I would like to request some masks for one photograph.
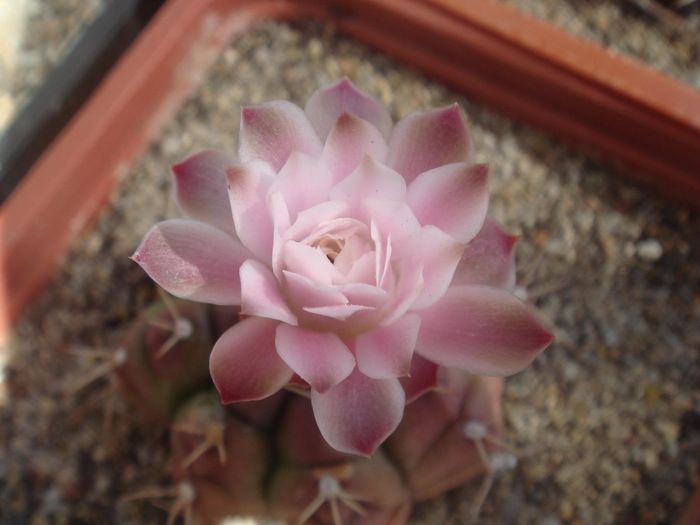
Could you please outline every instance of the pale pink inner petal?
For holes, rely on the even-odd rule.
[[[293,225],[286,231],[285,235],[287,239],[303,242],[307,244],[312,244],[307,237],[318,232],[319,226],[339,217],[346,212],[348,208],[347,204],[339,200],[332,200],[323,202],[299,213]]]
[[[298,213],[322,202],[327,201],[332,184],[332,176],[326,165],[318,160],[300,152],[295,151],[291,154],[275,179],[270,189],[271,193],[279,192],[283,194],[292,221],[296,220]]]
[[[336,334],[328,332],[321,332],[280,324],[277,329],[275,342],[278,354],[297,374],[310,384],[313,390],[322,393],[333,387],[346,378],[352,371],[355,366],[355,360],[352,353]]]
[[[387,151],[387,145],[381,133],[370,123],[347,113],[341,113],[333,129],[327,139],[323,151],[322,158],[332,173],[334,182],[341,181],[356,169],[366,155],[382,162],[386,159]]]
[[[400,244],[404,239],[420,231],[421,227],[419,222],[408,205],[403,202],[391,201],[380,199],[367,198],[364,203],[366,209],[373,222],[375,222],[379,231],[385,240],[390,235],[394,245]]]
[[[362,256],[355,260],[355,262],[347,273],[344,282],[349,283],[356,282],[376,285],[376,276],[375,272],[376,264],[376,257],[373,250],[365,253]]]
[[[275,393],[289,382],[292,377],[293,372],[278,355],[275,346],[275,330],[280,322],[264,318],[252,317],[237,322],[221,336],[214,346],[210,358],[209,366],[211,375],[223,403],[229,403],[262,399]]]
[[[332,85],[318,89],[309,99],[306,106],[306,113],[321,138],[325,140],[340,115],[344,112],[350,113],[371,123],[380,130],[384,137],[388,137],[392,126],[391,118],[382,105],[372,98],[356,88],[349,79],[343,79]]]
[[[388,298],[388,294],[386,290],[377,287],[373,285],[362,283],[355,282],[337,286],[337,288],[347,299],[349,303],[360,305],[371,306],[375,308],[379,308],[387,302]]]
[[[322,145],[315,131],[303,111],[295,105],[286,101],[272,101],[257,106],[247,107],[242,110],[240,134],[239,157],[243,163],[255,160],[262,160],[270,164],[275,171],[279,171],[293,152],[300,152],[316,157],[322,152]]]
[[[408,259],[404,259],[396,262],[397,272],[395,289],[392,300],[386,316],[381,325],[390,325],[399,319],[410,309],[422,290],[424,285],[423,268],[421,263],[417,264],[412,260]]]
[[[294,241],[287,241],[282,248],[282,256],[285,268],[293,272],[307,277],[317,283],[329,285],[333,283],[335,276],[338,271],[320,248],[311,246]]]
[[[140,265],[152,279],[170,293],[176,296],[202,302],[224,305],[236,305],[241,303],[241,284],[238,273],[241,264],[252,255],[237,239],[215,227],[205,223],[181,219],[172,219],[157,224],[150,229],[131,258]]]
[[[285,323],[296,325],[298,321],[287,305],[279,289],[277,280],[268,267],[257,261],[249,259],[240,267],[240,274],[242,295],[241,310],[243,314],[264,317],[281,321]]]
[[[283,270],[286,282],[287,293],[291,304],[298,307],[311,307],[341,305],[349,303],[348,299],[340,290],[333,286],[329,286],[321,285],[305,276],[285,270]]]
[[[471,160],[473,146],[466,126],[460,114],[459,107],[455,104],[449,107],[410,114],[396,124],[390,139],[387,165],[403,175],[409,183],[421,173],[446,164]]]
[[[510,289],[515,286],[514,246],[518,238],[507,233],[493,220],[487,218],[483,227],[478,234],[467,246],[456,270],[451,285],[482,284]]]
[[[354,216],[362,220],[367,220],[367,213],[362,204],[368,198],[399,201],[404,199],[406,195],[406,183],[401,175],[370,157],[365,157],[357,168],[347,177],[332,188],[330,194],[331,198],[342,200],[348,203]]]
[[[226,180],[225,173],[227,168],[238,164],[235,157],[218,151],[207,150],[196,154],[173,166],[172,170],[175,176],[175,197],[179,206],[189,217],[209,223],[229,233],[234,233],[230,204],[224,190],[226,186]]]
[[[355,235],[346,239],[341,251],[337,255],[334,262],[335,265],[341,273],[347,275],[353,267],[356,262],[363,256],[372,250],[372,245],[366,240],[366,236]],[[366,226],[363,226],[366,231]]]
[[[405,402],[405,395],[398,380],[394,379],[377,380],[367,377],[356,369],[348,378],[325,393],[311,392],[311,401],[316,421],[323,436],[330,445],[341,452],[370,456],[385,439],[395,430],[402,418]]]
[[[272,263],[271,264],[273,273],[277,278],[281,278],[282,262],[282,248],[285,241],[286,243],[286,233],[290,227],[290,219],[288,210],[283,195],[279,192],[268,194],[268,206],[272,215],[273,223]]]
[[[509,292],[485,286],[474,285],[450,288],[443,298],[428,309],[419,312],[422,322],[416,352],[443,366],[462,369],[475,374],[486,375],[509,375],[520,371],[532,361],[538,353],[552,341],[552,336],[542,326],[527,306]]]
[[[459,241],[466,243],[473,239],[481,228],[486,217],[489,198],[487,180],[488,169],[485,164],[471,165],[467,163],[458,163],[439,167],[423,173],[414,180],[408,188],[407,201],[422,225],[435,225]]]
[[[436,302],[445,292],[450,284],[465,247],[464,245],[456,241],[449,235],[434,226],[425,226],[419,232],[407,239],[396,253],[397,258],[406,259],[414,264],[422,264],[424,284],[420,293],[410,308],[419,309],[427,307]]]
[[[245,165],[238,165],[228,168],[226,175],[228,183],[228,192],[233,219],[238,236],[243,244],[253,252],[259,260],[266,261],[271,261],[273,230],[272,218],[268,208],[266,194],[273,180],[274,174],[266,164],[259,162],[253,162]]]
[[[344,305],[312,307],[306,307],[302,309],[309,313],[331,318],[338,320],[345,320],[359,312],[374,310],[374,307],[363,305],[346,304]]]
[[[356,357],[359,370],[369,377],[377,379],[395,378],[405,376],[409,373],[412,358],[420,326],[420,318],[416,315],[408,314],[389,326],[381,326],[356,338],[355,347]]]

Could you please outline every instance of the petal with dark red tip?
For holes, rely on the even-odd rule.
[[[440,301],[429,308],[419,311],[422,321],[416,352],[440,365],[464,370],[476,374],[502,376],[513,374],[523,370],[554,338],[540,323],[526,305],[510,293],[499,289],[476,285],[450,288]]]
[[[456,104],[448,107],[421,112],[412,113],[397,123],[390,138],[387,165],[403,175],[409,183],[421,173],[446,164],[469,161],[472,154],[472,142],[465,123]]]
[[[346,112],[372,123],[384,136],[388,138],[392,123],[391,118],[387,112],[381,104],[355,87],[351,81],[346,78],[334,84],[318,89],[309,99],[306,106],[306,113],[313,124],[321,139],[325,140],[341,114]]]
[[[271,165],[275,171],[279,171],[285,163],[292,152],[296,151],[315,156],[321,155],[322,145],[315,131],[305,114],[298,106],[286,101],[272,101],[260,105],[243,108],[241,116],[239,155],[242,162],[248,162],[254,160],[261,160]]]
[[[226,170],[230,167],[238,164],[233,156],[221,152],[208,150],[198,153],[189,157],[183,161],[172,166],[172,170],[175,176],[175,198],[180,208],[191,218],[209,223],[226,232],[233,233],[234,227],[228,198],[226,192]]]
[[[251,256],[250,252],[235,238],[215,227],[205,223],[182,219],[173,219],[156,224],[147,233],[132,257],[156,283],[175,296],[202,302],[224,305],[236,305],[241,303],[241,285],[239,277],[239,270],[243,262]]]
[[[255,316],[239,321],[224,333],[215,344],[210,357],[210,373],[223,403],[229,403],[262,399],[273,394],[286,385],[293,376],[293,372],[277,354],[275,346],[275,331],[280,322]]]
[[[369,123],[348,113],[342,113],[339,117],[325,144],[322,158],[329,167],[332,173],[334,182],[342,180],[354,170],[367,155],[379,162],[384,162],[387,154],[387,146],[385,140],[379,131]]]
[[[439,167],[420,174],[408,187],[407,200],[416,217],[424,225],[434,225],[461,242],[466,243],[472,240],[483,226],[488,208],[489,198],[487,179],[488,169],[486,165],[472,165],[465,163],[457,163]]]
[[[405,402],[404,391],[397,379],[384,379],[380,380],[369,378],[356,369],[351,375],[326,393],[311,392],[311,401],[317,423],[323,436],[330,445],[342,452],[366,456],[370,456],[385,439],[395,430],[402,418]]]
[[[511,289],[515,286],[515,276],[514,249],[517,237],[507,233],[493,220],[487,218],[482,228],[478,234],[467,246],[456,270],[451,285],[455,286],[473,284],[482,284],[490,286]]]

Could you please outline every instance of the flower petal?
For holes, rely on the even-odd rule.
[[[395,201],[403,200],[406,194],[406,182],[398,173],[373,159],[367,155],[351,174],[332,188],[330,194],[331,198],[347,202],[351,207],[353,215],[361,219],[366,219],[366,215],[363,210],[362,205],[366,199],[371,198]]]
[[[322,148],[322,144],[307,117],[299,107],[287,101],[272,101],[263,104],[242,109],[240,134],[239,157],[243,163],[258,159],[269,163],[276,172],[283,166],[292,152],[297,151],[314,156],[320,155]]]
[[[285,270],[283,270],[287,286],[287,293],[292,304],[299,307],[314,307],[347,304],[348,298],[339,290],[333,286],[321,285],[315,282],[311,279],[305,276]]]
[[[280,322],[264,318],[252,317],[240,321],[227,330],[215,344],[210,356],[209,366],[211,375],[223,403],[229,403],[262,399],[273,394],[286,385],[292,377],[293,372],[278,355],[275,348],[275,330]]]
[[[439,383],[439,366],[417,354],[413,354],[410,370],[408,376],[399,378],[406,395],[406,404],[411,403],[427,392],[437,387]]]
[[[384,239],[391,237],[391,242],[397,244],[407,237],[419,232],[422,227],[410,208],[405,202],[381,199],[367,198],[364,203],[368,213],[372,220],[376,224],[379,231]]]
[[[393,323],[402,317],[413,305],[416,299],[420,294],[424,285],[423,269],[422,264],[415,264],[412,259],[406,258],[395,263],[398,271],[397,282],[394,292],[391,304],[386,317],[381,324],[385,326]]]
[[[474,285],[450,288],[443,298],[431,307],[419,312],[422,319],[422,324],[415,351],[442,366],[462,369],[479,375],[509,375],[520,371],[532,361],[538,353],[554,339],[542,326],[524,303],[508,292],[490,287]]]
[[[464,250],[464,245],[456,241],[450,236],[434,226],[425,226],[418,232],[398,245],[395,250],[395,257],[412,260],[414,265],[422,264],[424,284],[421,291],[412,305],[411,309],[420,309],[425,308],[433,304],[442,297],[447,290],[453,278],[454,273]]]
[[[174,219],[158,223],[149,230],[132,257],[156,283],[175,296],[202,302],[224,305],[236,305],[241,303],[241,285],[238,274],[239,266],[252,255],[239,241],[215,227],[201,222],[182,219]]]
[[[514,247],[518,237],[506,233],[494,220],[487,218],[482,228],[475,238],[467,246],[457,267],[451,286],[474,284],[482,284],[511,290],[515,285]]]
[[[397,123],[390,138],[387,165],[403,175],[409,183],[423,172],[450,163],[468,161],[472,155],[472,144],[470,136],[458,106],[455,104],[448,107],[410,114]]]
[[[348,378],[325,393],[311,392],[311,400],[315,417],[322,435],[331,446],[342,452],[370,456],[376,449],[396,428],[401,420],[405,403],[404,393],[398,380],[394,379],[386,379],[380,380],[369,378],[356,369]]]
[[[351,373],[355,366],[355,359],[352,353],[336,334],[329,332],[321,332],[304,329],[284,324],[280,324],[277,329],[275,341],[278,354],[290,367],[316,391],[321,393],[325,392],[342,381]]]
[[[314,307],[304,307],[303,310],[310,313],[327,317],[339,320],[345,320],[354,314],[362,311],[373,310],[374,308],[370,306],[349,304],[343,305],[326,306]]]
[[[329,285],[333,283],[334,277],[338,271],[320,249],[294,241],[287,241],[282,248],[282,257],[285,267],[290,271],[304,276],[320,284]]]
[[[407,196],[407,201],[421,224],[437,226],[460,242],[469,242],[474,238],[482,227],[487,213],[489,197],[487,181],[488,167],[484,165],[471,165],[464,162],[442,166],[422,173],[409,185]]]
[[[345,78],[329,86],[318,89],[309,99],[306,106],[306,113],[321,138],[325,140],[339,117],[344,111],[372,123],[384,136],[388,138],[392,123],[391,118],[382,105],[372,98],[356,88],[350,80]]]
[[[225,172],[227,168],[238,164],[234,157],[221,152],[208,150],[193,155],[171,167],[175,177],[175,198],[180,208],[191,218],[209,223],[226,232],[233,233],[233,224],[230,205],[225,192],[226,184]]]
[[[290,240],[309,242],[307,238],[309,235],[314,234],[319,231],[319,225],[326,223],[341,216],[347,209],[347,204],[338,200],[326,201],[300,212],[297,216],[296,220],[285,233],[285,237]]]
[[[383,305],[388,300],[388,293],[383,289],[370,284],[366,284],[362,282],[353,282],[346,284],[338,285],[337,288],[347,299],[352,304],[369,306],[377,308]]]
[[[387,153],[387,145],[385,139],[375,127],[366,121],[347,113],[341,113],[335,125],[327,139],[323,151],[322,158],[331,170],[335,182],[341,181],[353,171],[365,157],[369,156],[381,162],[385,161]]]
[[[278,320],[293,325],[297,325],[297,319],[289,309],[279,289],[278,282],[268,267],[257,261],[250,259],[242,264],[240,270],[241,292],[242,297],[241,304],[241,313],[246,315],[259,316]]]
[[[356,338],[355,351],[359,370],[367,376],[377,379],[385,379],[406,376],[409,372],[412,358],[420,326],[420,316],[408,314],[391,325],[379,327]]]
[[[327,201],[332,182],[332,175],[325,164],[301,152],[294,151],[280,171],[270,189],[271,193],[282,192],[292,221],[295,221],[298,213],[320,203]]]
[[[272,218],[267,203],[267,192],[274,179],[274,173],[269,166],[261,162],[253,162],[247,164],[231,166],[226,171],[226,175],[230,205],[236,232],[242,243],[254,253],[259,260],[266,261],[271,261],[273,230]]]

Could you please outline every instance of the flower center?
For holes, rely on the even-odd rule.
[[[334,263],[337,257],[342,251],[345,245],[345,239],[341,239],[328,235],[323,237],[311,246],[317,247],[324,253],[330,262]]]

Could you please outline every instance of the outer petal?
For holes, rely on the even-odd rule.
[[[370,456],[376,449],[396,428],[401,420],[405,403],[405,396],[398,379],[386,379],[380,380],[369,378],[356,369],[348,378],[324,394],[312,391],[311,400],[316,420],[323,436],[330,445],[341,452]]]
[[[180,208],[190,217],[213,225],[226,232],[233,233],[233,224],[229,202],[225,192],[226,184],[226,169],[237,164],[236,158],[221,152],[208,150],[198,153],[173,166],[172,170],[175,176],[175,198]]]
[[[241,303],[241,283],[238,275],[241,264],[250,257],[250,253],[237,240],[213,226],[195,221],[180,219],[173,219],[156,224],[147,233],[132,257],[148,274],[153,280],[170,293],[176,296],[202,302],[224,305],[236,305]]]
[[[292,103],[285,101],[274,101],[255,106],[242,109],[240,136],[239,155],[242,162],[260,159],[271,165],[276,172],[280,169],[294,150],[314,156],[319,156],[322,150],[322,145],[311,124],[302,110]]]
[[[352,114],[371,123],[382,133],[384,137],[388,137],[392,124],[391,118],[382,105],[356,88],[352,82],[346,78],[334,84],[317,90],[309,99],[306,106],[306,113],[321,138],[325,140],[340,115],[345,112]]]
[[[408,314],[390,326],[382,326],[357,337],[355,347],[358,369],[367,376],[377,379],[397,378],[408,375],[411,366],[411,362],[420,326],[420,316]]]
[[[241,312],[246,315],[254,315],[278,320],[290,324],[297,325],[297,319],[289,309],[279,289],[277,280],[268,267],[257,261],[250,259],[242,264],[240,269],[241,291],[242,298],[241,303]]]
[[[285,385],[292,378],[293,372],[276,353],[274,341],[278,322],[268,319],[252,317],[238,322],[225,332],[215,344],[210,357],[210,373],[223,403],[228,403],[261,399],[272,395]]]
[[[425,308],[433,304],[443,296],[451,282],[456,268],[464,250],[464,245],[457,242],[453,238],[434,226],[425,226],[418,232],[396,247],[395,254],[397,258],[406,258],[413,261],[415,265],[422,264],[424,284],[422,289],[411,308],[416,309]]]
[[[355,170],[347,177],[331,189],[330,198],[347,202],[351,207],[352,212],[356,217],[366,218],[362,208],[363,202],[368,198],[396,201],[403,200],[406,194],[406,184],[403,178],[396,172],[370,157],[366,156]]]
[[[325,144],[322,157],[331,170],[335,182],[340,181],[352,172],[360,163],[365,156],[370,156],[380,162],[385,161],[387,153],[387,146],[384,138],[376,128],[366,121],[347,113],[341,113]]]
[[[520,371],[532,361],[536,355],[554,339],[542,326],[524,303],[508,292],[484,286],[463,286],[450,289],[441,300],[431,307],[420,312],[422,323],[417,345],[416,352],[443,366],[463,369],[475,374],[486,375],[509,375]]]
[[[451,285],[483,284],[491,286],[512,289],[515,285],[514,246],[518,238],[505,232],[494,220],[487,218],[482,229],[478,234],[468,245],[464,252],[457,268]]]
[[[255,162],[243,165],[237,164],[227,169],[226,175],[230,205],[236,232],[242,243],[252,251],[259,260],[271,261],[273,230],[272,218],[269,211],[266,198],[267,192],[274,178],[274,174],[268,166],[261,162]]]
[[[421,224],[436,226],[452,236],[457,240],[465,243],[471,241],[481,229],[486,217],[489,198],[487,180],[488,169],[487,165],[472,165],[465,163],[457,163],[439,167],[420,174],[408,187],[407,201]]]
[[[336,334],[328,332],[319,332],[300,328],[284,324],[280,324],[277,329],[275,342],[278,354],[290,367],[316,391],[321,393],[325,392],[345,379],[352,371],[355,366],[355,360],[352,353]]]
[[[411,114],[398,122],[390,138],[387,164],[405,177],[409,183],[421,173],[446,164],[468,161],[472,154],[472,145],[468,130],[460,114],[458,106],[455,104],[449,107]]]

